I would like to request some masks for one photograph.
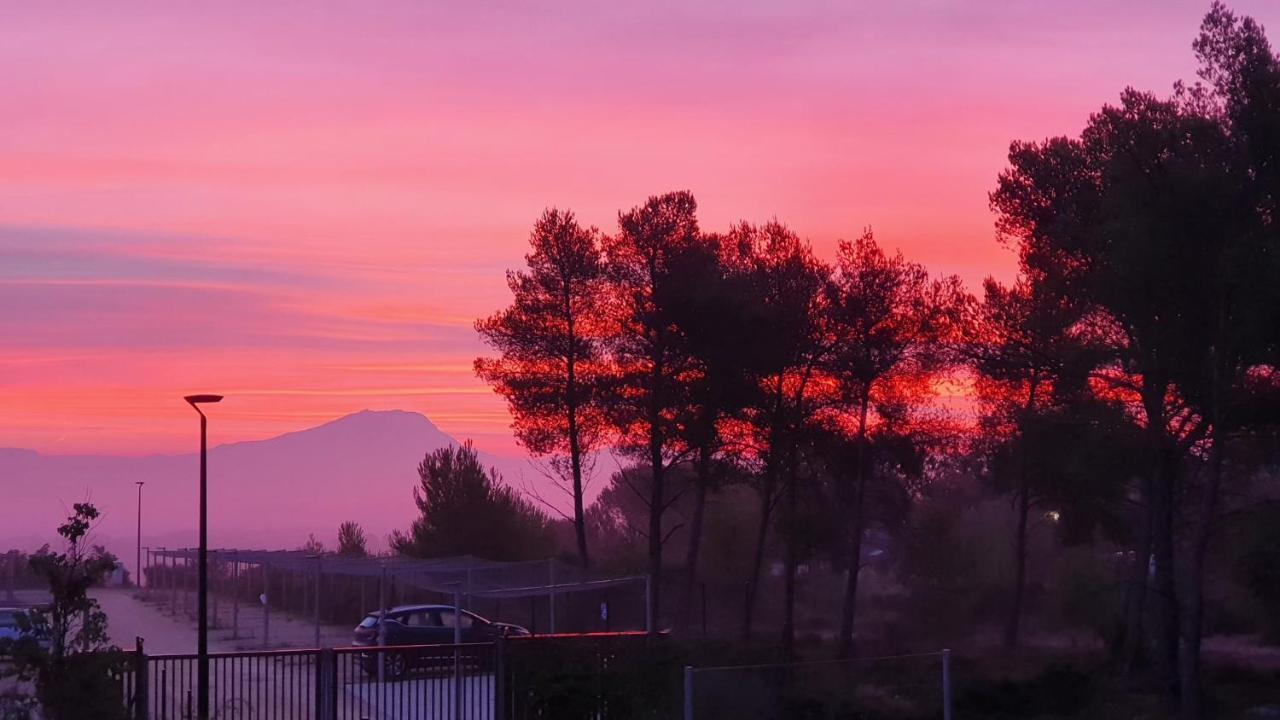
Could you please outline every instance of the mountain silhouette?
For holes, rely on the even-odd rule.
[[[418,412],[364,410],[315,427],[267,439],[214,446],[209,451],[209,539],[211,547],[297,548],[312,534],[332,550],[338,525],[347,519],[362,523],[373,547],[382,547],[390,530],[407,528],[416,513],[411,494],[417,479],[416,466],[428,451],[458,443]],[[103,513],[92,540],[105,545],[133,566],[137,494],[135,481],[143,481],[143,545],[173,547],[195,545],[197,536],[199,454],[128,457],[97,455],[46,455],[26,449],[0,448],[0,548],[32,549],[46,543],[57,544],[54,529],[64,519],[73,503],[89,499]],[[499,470],[518,488],[523,464],[520,460],[481,453],[481,460]]]

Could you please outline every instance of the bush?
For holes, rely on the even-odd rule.
[[[1064,630],[1078,629],[1087,631],[1105,642],[1111,642],[1117,626],[1117,620],[1121,615],[1122,592],[1116,576],[1116,566],[1101,558],[1098,550],[1091,546],[1064,550],[1056,573],[1060,578],[1049,591],[1046,606],[1051,626]]]
[[[1240,524],[1241,536],[1241,548],[1235,568],[1239,582],[1247,588],[1257,601],[1260,608],[1269,609],[1280,607],[1280,504],[1271,503],[1259,506],[1243,518]],[[1264,638],[1267,642],[1280,644],[1280,614],[1264,610],[1262,620]]]
[[[988,683],[971,685],[962,691],[956,701],[956,710],[958,716],[1009,720],[1040,716],[1070,716],[1082,712],[1093,703],[1097,695],[1097,688],[1093,679],[1086,673],[1067,665],[1055,664],[1025,682],[1006,679]]]

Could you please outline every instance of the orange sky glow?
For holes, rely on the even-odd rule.
[[[1028,3],[913,0],[905,2],[408,3],[10,4],[0,11],[0,381],[0,445],[52,453],[142,454],[193,450],[193,414],[180,398],[190,392],[224,392],[227,402],[211,411],[211,443],[268,437],[366,408],[422,411],[443,430],[492,452],[516,454],[503,403],[471,373],[471,360],[483,350],[471,323],[508,302],[504,271],[521,264],[531,223],[547,205],[564,207],[611,233],[618,212],[666,190],[692,189],[706,230],[778,217],[831,257],[837,240],[873,227],[879,241],[938,272],[958,273],[975,291],[984,275],[1011,276],[1014,257],[996,243],[987,200],[1011,140],[1078,132],[1091,112],[1129,85],[1164,93],[1195,70],[1190,44],[1208,1]],[[1232,8],[1280,28],[1280,3],[1236,0]]]

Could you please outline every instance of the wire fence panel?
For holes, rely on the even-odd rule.
[[[801,717],[816,720],[871,717],[889,720],[949,720],[945,652],[842,660],[723,667],[685,668],[685,720],[708,720],[716,718],[737,718],[743,720]]]

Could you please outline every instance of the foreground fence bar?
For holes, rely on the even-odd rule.
[[[210,710],[214,718],[268,718],[282,720],[505,720],[499,699],[504,682],[500,647],[493,643],[338,648],[217,653],[209,654]],[[199,682],[196,654],[146,656],[140,639],[121,676],[122,699],[132,720],[184,720],[192,716],[194,691]],[[379,668],[385,668],[385,680],[379,681]]]
[[[944,720],[952,720],[951,677],[951,651],[948,649],[942,649],[942,670],[943,710]]]
[[[149,662],[144,650],[144,639],[138,636],[135,640],[135,653],[133,659],[133,692],[131,700],[133,720],[149,720]]]

